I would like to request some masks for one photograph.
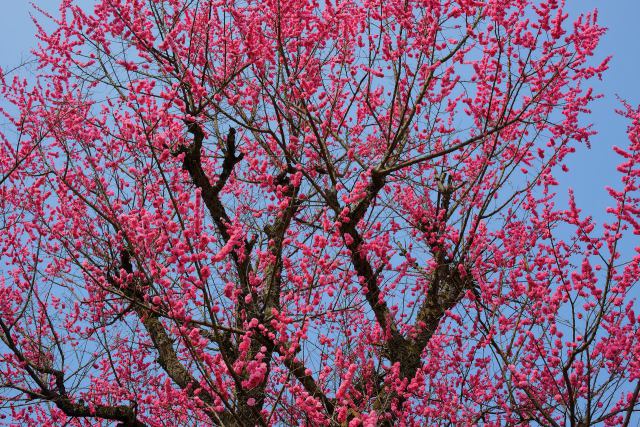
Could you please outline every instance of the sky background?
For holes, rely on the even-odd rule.
[[[640,84],[638,78],[640,67],[640,0],[567,0],[567,11],[574,17],[583,12],[598,8],[600,24],[609,29],[599,48],[599,59],[613,55],[609,70],[604,76],[603,81],[594,83],[595,90],[605,96],[591,105],[593,113],[588,118],[599,135],[592,138],[591,150],[581,149],[569,160],[570,172],[557,174],[561,184],[560,192],[565,194],[569,187],[574,189],[578,204],[585,212],[593,215],[598,222],[602,222],[605,208],[611,204],[605,186],[618,184],[615,168],[620,159],[610,148],[614,145],[623,146],[627,144],[626,134],[627,120],[617,115],[614,110],[621,107],[618,96],[633,105],[640,105]],[[33,10],[28,0],[0,0],[2,6],[0,16],[0,67],[7,71],[31,58],[29,50],[38,43],[34,36],[35,28],[29,15]],[[47,11],[56,12],[59,0],[37,0],[38,6]],[[89,0],[80,3],[91,4]],[[558,200],[566,200],[564,196]]]

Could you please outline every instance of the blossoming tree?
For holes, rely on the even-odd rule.
[[[628,143],[621,141],[619,174],[610,173],[612,206],[602,227],[583,214],[570,194],[567,207],[557,201],[555,175],[565,169],[573,151],[589,142],[588,105],[596,96],[588,85],[608,67],[591,57],[602,33],[595,13],[569,18],[558,0],[237,0],[96,0],[90,4],[63,0],[55,16],[39,11],[52,31],[38,25],[37,72],[26,79],[3,74],[4,118],[12,124],[0,139],[0,247],[3,253],[0,286],[0,415],[14,425],[222,426],[287,425],[331,426],[420,425],[629,425],[634,419],[640,388],[640,334],[631,291],[640,277],[640,254],[628,244],[640,231],[640,110],[623,107],[630,122]]]

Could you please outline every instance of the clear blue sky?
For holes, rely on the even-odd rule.
[[[601,219],[605,208],[610,202],[604,189],[604,185],[616,183],[614,175],[618,159],[609,148],[613,145],[624,145],[626,141],[626,121],[615,114],[614,110],[620,106],[616,96],[626,99],[633,105],[640,105],[640,84],[638,80],[640,65],[640,0],[567,0],[568,9],[574,16],[580,12],[599,8],[600,23],[610,29],[599,47],[600,58],[613,54],[613,59],[603,81],[595,84],[596,90],[604,94],[605,98],[593,104],[593,113],[590,118],[599,134],[592,139],[593,148],[589,150],[580,150],[570,161],[570,173],[559,175],[563,189],[570,187],[574,188],[579,204],[586,211]],[[3,4],[0,15],[0,66],[7,70],[29,58],[29,49],[38,42],[33,36],[34,27],[29,16],[30,2],[26,0],[0,0]],[[36,3],[45,10],[55,11],[59,0],[37,0]],[[85,0],[83,4],[91,4]]]

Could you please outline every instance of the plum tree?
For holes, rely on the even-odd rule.
[[[567,208],[557,201],[557,178],[577,147],[589,144],[588,104],[597,97],[589,86],[608,66],[592,58],[603,30],[594,11],[571,19],[557,0],[326,0],[94,0],[90,6],[63,0],[56,16],[41,12],[54,29],[38,26],[37,71],[32,78],[3,76],[4,115],[14,130],[3,133],[0,154],[0,244],[3,266],[0,288],[0,381],[3,417],[21,425],[218,426],[291,425],[363,426],[388,425],[630,425],[638,406],[640,387],[640,334],[632,291],[640,276],[640,254],[624,242],[640,232],[640,110],[624,105],[622,113],[630,119],[629,143],[620,149],[619,183],[611,182],[609,219],[600,227],[580,210],[570,195]]]

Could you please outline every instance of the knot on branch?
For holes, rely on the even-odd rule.
[[[236,129],[232,127],[229,129],[224,146],[223,151],[224,157],[222,166],[222,170],[218,176],[218,180],[213,188],[214,192],[219,193],[231,175],[236,164],[240,162],[244,157],[244,153],[241,152],[236,156]]]

